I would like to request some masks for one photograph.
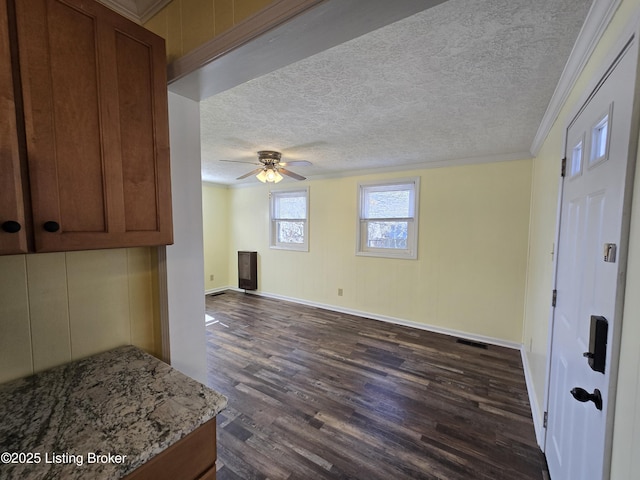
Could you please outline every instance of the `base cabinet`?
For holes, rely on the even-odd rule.
[[[216,418],[213,418],[190,434],[126,476],[123,480],[216,480]]]

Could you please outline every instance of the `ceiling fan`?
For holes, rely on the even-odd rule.
[[[298,180],[305,180],[306,178],[283,167],[292,165],[307,166],[311,165],[311,162],[303,160],[297,161],[281,162],[281,153],[276,151],[265,150],[257,152],[259,163],[231,160],[220,160],[222,161],[238,163],[252,163],[260,166],[260,167],[237,178],[238,181],[255,174],[257,179],[264,183],[278,183],[283,179],[282,174]]]

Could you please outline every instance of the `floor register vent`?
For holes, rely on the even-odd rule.
[[[482,349],[488,349],[488,345],[483,343],[473,341],[465,339],[457,339],[457,343],[463,344],[469,346]]]

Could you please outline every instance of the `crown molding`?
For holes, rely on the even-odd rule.
[[[622,1],[623,0],[595,0],[591,7],[565,66],[550,102],[544,115],[530,149],[531,155],[535,157],[538,153],[577,81],[591,55]]]
[[[108,7],[133,21],[139,24],[144,24],[169,3],[172,1],[170,0],[98,0],[103,4]]]
[[[360,177],[370,175],[387,174],[391,175],[402,172],[434,169],[439,168],[448,168],[483,164],[527,160],[532,160],[531,152],[515,152],[513,153],[473,157],[450,160],[446,160],[430,162],[425,162],[357,170],[348,170],[317,175],[308,175],[304,184],[315,181],[339,178]],[[260,186],[265,184],[253,182],[231,183],[217,183],[214,181],[202,179],[203,184],[234,189]]]

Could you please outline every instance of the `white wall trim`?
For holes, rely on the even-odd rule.
[[[557,118],[568,97],[595,48],[618,8],[622,0],[598,0],[593,2],[592,6],[579,33],[571,53],[532,143],[530,151],[534,158],[538,153]]]
[[[540,410],[535,393],[534,385],[526,351],[523,345],[520,350],[528,395],[537,442],[542,451],[544,451],[545,441],[545,431],[542,417],[540,415],[541,410]]]
[[[348,314],[385,322],[419,329],[474,341],[512,349],[521,350],[522,344],[505,340],[436,326],[388,316],[327,304],[319,303],[291,297],[259,291],[246,291],[247,294],[251,294],[300,304],[324,309],[336,312]],[[244,290],[234,287],[229,287],[224,289],[241,292],[245,292]]]
[[[234,289],[231,287],[219,287],[213,289],[205,290],[205,296],[208,295],[219,293],[223,292],[227,290]],[[243,290],[240,290],[236,289],[236,290],[241,291]]]
[[[133,21],[140,24],[144,24],[149,20],[163,8],[170,3],[171,0],[98,0],[108,7]]]
[[[596,69],[596,73],[591,76],[586,88],[584,88],[579,98],[563,120],[565,128],[569,126],[592,95],[607,73],[612,67],[620,55],[626,48],[631,46],[632,39],[638,36],[640,25],[640,6],[635,11],[617,37],[613,45],[608,51],[598,65]],[[563,152],[566,152],[566,138],[563,138]]]
[[[403,165],[398,165],[360,170],[353,170],[314,175],[309,175],[306,181],[313,181],[340,178],[359,177],[389,173],[398,173],[440,168],[448,168],[472,165],[525,160],[529,160],[533,158],[530,152],[523,152],[463,158],[451,160],[444,160]],[[260,186],[259,182],[252,181],[224,184],[216,183],[203,179],[203,183],[221,186],[225,186],[232,189]]]
[[[223,189],[228,189],[231,187],[227,184],[224,184],[206,181],[202,179],[202,183],[204,186],[208,186]]]

